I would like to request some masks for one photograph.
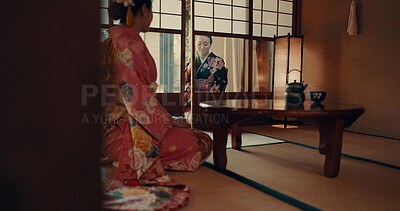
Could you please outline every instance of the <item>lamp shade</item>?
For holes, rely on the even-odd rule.
[[[295,82],[295,81],[300,83],[303,79],[302,78],[302,68],[303,46],[303,36],[292,36],[289,34],[285,36],[274,37],[274,58],[273,93],[275,98],[283,98],[285,91],[285,87],[287,83]]]

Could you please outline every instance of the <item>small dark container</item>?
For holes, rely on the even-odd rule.
[[[317,105],[321,105],[321,102],[325,99],[326,95],[327,92],[323,91],[310,91],[308,92],[308,96],[314,103],[312,104]]]

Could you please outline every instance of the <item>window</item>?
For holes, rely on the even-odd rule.
[[[182,58],[181,54],[182,50],[181,41],[183,32],[182,27],[182,6],[183,2],[180,0],[153,0],[153,20],[150,26],[151,28],[150,32],[146,33],[140,33],[154,59],[157,67],[157,73],[158,93],[181,93],[181,84]],[[108,18],[108,6],[113,1],[105,0],[100,0],[100,40],[101,42],[108,38],[108,28],[119,24],[119,20],[114,21]]]
[[[298,14],[296,10],[299,0],[181,0],[153,0],[153,21],[151,25],[151,31],[142,36],[154,58],[156,62],[158,74],[159,93],[183,93],[181,75],[184,71],[184,61],[193,55],[192,46],[192,38],[199,34],[215,36],[214,50],[223,56],[230,73],[237,73],[241,75],[228,76],[232,81],[228,82],[228,92],[257,91],[270,91],[269,86],[271,79],[272,66],[270,58],[273,54],[271,42],[274,36],[286,35],[287,33],[296,34],[297,30],[296,26]],[[119,21],[113,21],[108,18],[107,8],[112,0],[100,0],[100,36],[102,41],[108,37],[108,28],[119,24]],[[222,55],[238,52],[244,56],[240,62],[231,55]],[[229,53],[226,49],[233,49]],[[194,36],[190,33],[194,31]]]
[[[182,16],[182,1],[180,0],[153,0],[153,20],[151,24],[152,29],[153,28],[164,29],[168,29],[181,30],[182,26],[181,24]]]
[[[146,44],[156,63],[158,74],[157,82],[159,85],[157,91],[159,93],[180,93],[180,72],[181,64],[180,66],[181,58],[181,34],[164,33],[150,32],[148,33],[142,33],[142,37]]]
[[[294,34],[294,16],[297,0],[197,0],[193,0],[193,26],[195,35],[213,35],[219,37],[213,44],[213,51],[219,52],[220,56],[228,54],[225,63],[229,69],[228,76],[228,85],[227,92],[266,92],[271,91],[272,66],[273,44],[273,40],[274,36],[278,36],[285,35],[289,33]],[[230,52],[241,54],[240,58],[229,57]]]
[[[249,5],[248,1],[244,0],[235,0],[234,2],[230,0],[194,0],[194,17],[195,25],[194,30],[199,31],[218,32],[222,33],[245,34],[249,34]]]
[[[293,0],[253,0],[253,35],[260,37],[267,37],[271,38],[277,36],[285,35],[289,33],[293,34],[293,20]]]
[[[245,35],[252,35],[256,37],[266,37],[271,38],[289,33],[293,34],[293,21],[294,4],[293,0],[252,0],[253,5],[251,8],[249,0],[194,0],[194,30],[197,31]],[[250,23],[252,23],[253,32],[250,32]],[[249,13],[252,13],[252,17],[250,17]]]

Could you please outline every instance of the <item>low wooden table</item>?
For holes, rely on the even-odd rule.
[[[337,176],[339,172],[342,146],[343,129],[350,126],[360,116],[364,113],[364,107],[350,104],[339,104],[325,103],[321,106],[313,106],[312,102],[307,100],[302,106],[287,106],[284,100],[252,99],[233,99],[231,100],[223,100],[205,101],[200,103],[201,107],[211,114],[211,119],[213,126],[213,154],[214,164],[220,168],[226,168],[227,162],[226,150],[228,127],[232,127],[232,145],[234,149],[241,149],[241,128],[237,124],[246,119],[256,116],[287,117],[294,117],[318,129],[320,134],[319,153],[325,155],[324,172],[325,176],[332,178]]]

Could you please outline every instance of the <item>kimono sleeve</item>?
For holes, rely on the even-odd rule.
[[[220,57],[216,57],[216,68],[217,70],[214,75],[214,83],[217,85],[219,85],[219,92],[224,92],[226,88],[228,82],[227,81],[227,69],[226,69],[224,60]]]
[[[116,82],[119,89],[119,94],[123,101],[130,116],[143,126],[148,133],[158,140],[162,139],[169,128],[172,127],[172,117],[158,101],[155,95],[155,91],[158,85],[154,82],[149,82],[145,72],[150,71],[144,60],[143,55],[135,54],[134,50],[128,47],[125,48],[120,48],[116,50],[114,59],[116,76]]]

